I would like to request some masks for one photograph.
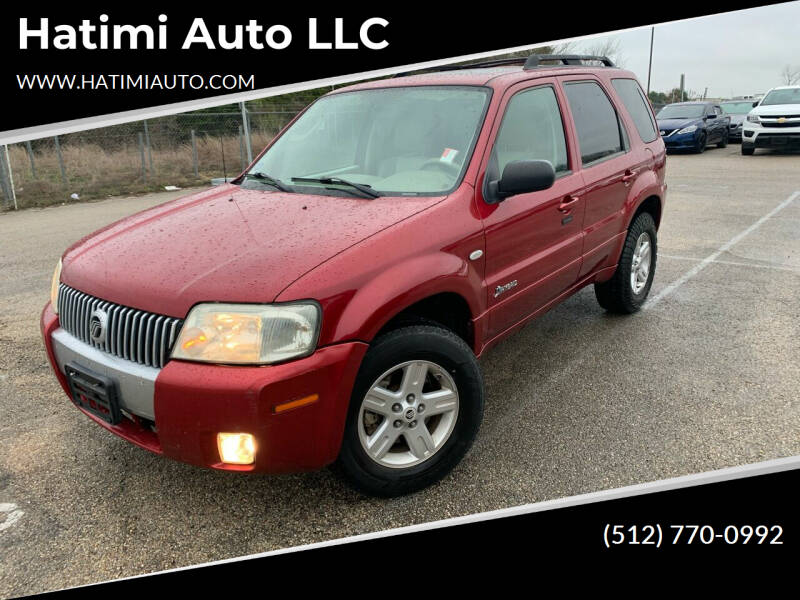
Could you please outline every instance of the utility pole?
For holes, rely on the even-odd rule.
[[[680,79],[680,97],[679,102],[683,102],[685,99],[684,95],[685,93],[685,74],[681,74]]]
[[[655,27],[651,27],[651,32],[650,49],[648,70],[647,87],[647,95],[649,99],[649,97],[651,82],[652,61],[653,57],[654,28]]]

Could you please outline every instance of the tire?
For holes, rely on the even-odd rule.
[[[703,131],[698,138],[696,145],[694,149],[694,152],[699,154],[705,152],[707,143],[707,134]]]
[[[755,150],[754,146],[746,145],[743,143],[741,147],[741,154],[744,155],[748,156],[753,155]]]
[[[482,376],[477,360],[469,346],[453,332],[441,326],[424,324],[408,326],[393,330],[377,338],[363,360],[352,393],[337,469],[353,488],[368,495],[389,497],[412,493],[433,484],[448,474],[469,450],[478,432],[483,415],[484,391]],[[424,372],[423,387],[413,385],[415,376]],[[439,395],[438,405],[430,396],[432,392]],[[409,440],[417,440],[414,450]]]
[[[725,132],[723,135],[722,139],[717,145],[718,148],[726,148],[728,144],[729,138],[729,133]]]
[[[657,252],[657,234],[654,220],[649,213],[641,213],[630,226],[616,271],[609,281],[594,284],[596,297],[601,307],[612,313],[630,314],[639,310],[645,301],[650,290],[655,272]],[[649,240],[649,261],[645,278],[637,277],[636,284],[643,286],[635,290],[633,280],[633,269],[634,259],[639,248],[640,240],[646,235]],[[637,273],[641,276],[641,270],[637,268]]]

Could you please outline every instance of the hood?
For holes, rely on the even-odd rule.
[[[761,116],[791,116],[800,115],[800,104],[780,104],[778,105],[760,105],[752,110],[750,114],[755,114]]]
[[[694,124],[699,126],[703,123],[703,119],[693,118],[684,119],[662,119],[656,120],[660,131],[669,131],[677,129],[681,129],[690,125]]]
[[[205,192],[169,202],[119,221],[83,239],[68,250],[63,257],[62,281],[69,286],[108,301],[174,317],[185,317],[191,305],[206,301],[237,302],[271,302],[287,285],[331,257],[366,238],[441,201],[443,197],[382,197],[375,200],[240,189],[237,185],[226,185]]]
[[[746,120],[747,114],[729,114],[730,120],[730,124],[737,125],[742,124]]]

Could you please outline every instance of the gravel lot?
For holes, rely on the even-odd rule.
[[[588,287],[487,354],[482,360],[487,386],[487,412],[478,442],[462,464],[440,484],[410,497],[390,500],[365,499],[346,488],[330,471],[280,477],[248,476],[205,470],[159,458],[122,441],[89,421],[70,404],[50,371],[38,330],[38,315],[47,298],[53,267],[65,246],[109,222],[175,196],[163,194],[0,215],[0,591],[1,597],[48,590],[504,507],[800,454],[800,331],[800,155],[761,154],[742,158],[737,145],[700,154],[668,157],[669,198],[661,229],[657,274],[648,307],[633,317],[606,316]]]

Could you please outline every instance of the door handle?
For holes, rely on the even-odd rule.
[[[578,202],[580,198],[577,196],[571,195],[567,195],[558,206],[558,210],[562,212],[569,212],[572,208],[574,204]]]
[[[622,182],[627,185],[628,184],[633,180],[634,180],[638,173],[629,169],[627,170],[626,170],[622,178]]]

